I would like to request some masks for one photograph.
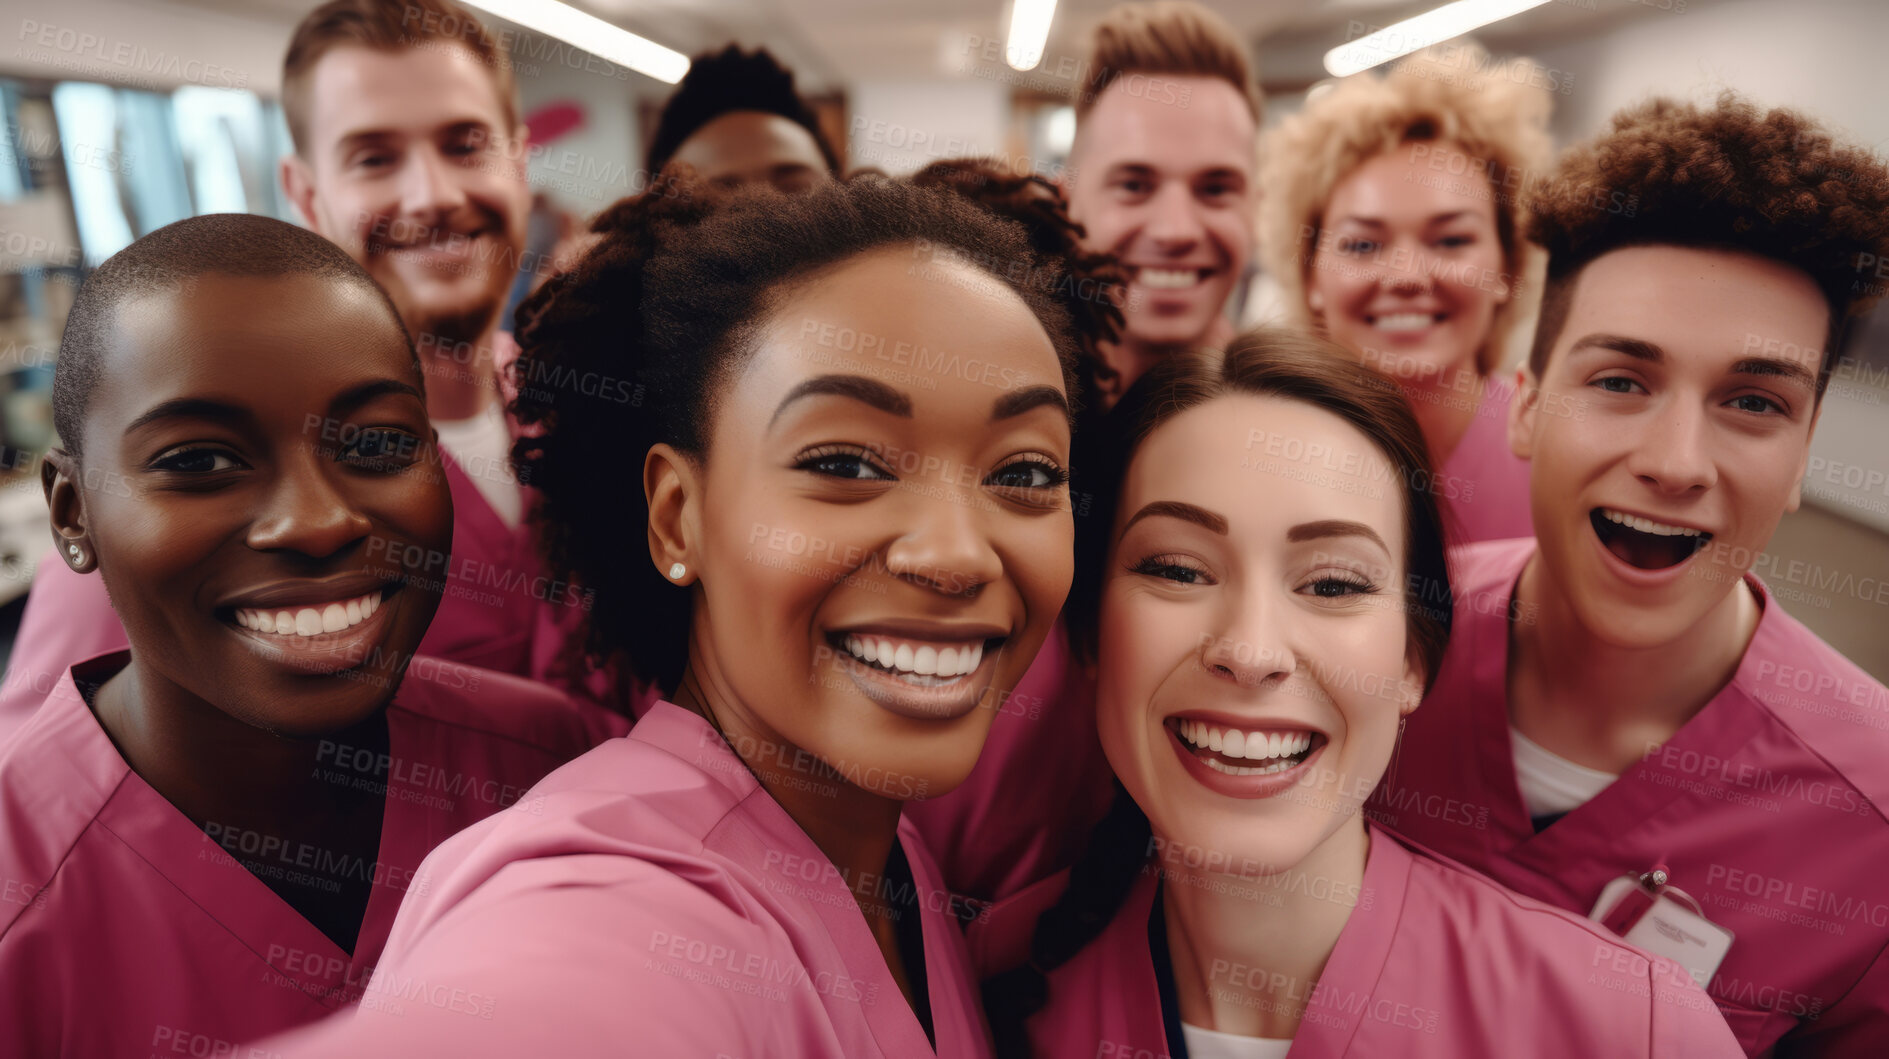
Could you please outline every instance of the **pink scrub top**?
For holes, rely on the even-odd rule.
[[[210,837],[130,769],[83,699],[75,679],[94,686],[122,668],[129,656],[119,653],[74,666],[0,754],[0,983],[0,1056],[248,1055],[237,1044],[308,1022],[357,1001],[379,959],[398,906],[426,854],[453,833],[493,814],[534,819],[540,805],[522,795],[553,768],[628,727],[622,720],[573,703],[539,683],[417,655],[387,711],[390,766],[379,856],[374,864],[327,864],[313,848],[269,850],[255,832]],[[374,886],[353,952],[344,951],[230,855],[231,851],[284,873],[370,873]],[[337,743],[325,755],[338,777],[375,775],[374,765]]]
[[[1530,463],[1514,455],[1509,447],[1507,432],[1508,410],[1517,390],[1512,377],[1490,376],[1485,379],[1483,395],[1471,424],[1440,469],[1435,490],[1444,513],[1446,540],[1453,545],[1486,540],[1533,536],[1530,500]]]
[[[1461,867],[1374,829],[1358,902],[1316,984],[1287,992],[1285,1003],[1306,1006],[1287,1059],[1430,1057],[1438,1059],[1622,1059],[1628,1057],[1727,1059],[1741,1053],[1713,1006],[1681,967],[1627,946],[1598,925],[1512,893]],[[1026,1024],[1034,1055],[1046,1059],[1165,1059],[1186,1054],[1177,1041],[1179,1016],[1165,950],[1165,917],[1158,913],[1159,875],[1151,866],[1139,877],[1121,909],[1097,938],[1049,975],[1048,1003]],[[1271,997],[1253,988],[1268,972],[1236,965],[1220,969],[1215,989],[1258,1002]],[[999,910],[972,931],[1025,929]]]
[[[434,568],[446,574],[446,591],[417,653],[548,682],[569,693],[622,710],[563,648],[586,613],[583,591],[551,577],[543,568],[529,522],[508,528],[452,456],[440,450],[455,511],[452,553],[448,564]],[[100,575],[75,573],[52,551],[39,564],[0,692],[0,745],[27,719],[72,663],[129,646]]]
[[[1000,706],[976,766],[964,783],[944,796],[906,803],[905,814],[924,838],[952,892],[983,902],[1004,898],[1072,864],[1082,852],[1089,831],[1106,815],[1113,791],[1112,772],[1100,746],[1095,723],[1093,682],[1070,650],[1063,623],[1059,620],[1015,690]]]
[[[639,719],[628,738],[606,744],[549,776],[526,796],[542,813],[497,815],[439,847],[423,867],[357,1012],[258,1046],[273,1056],[454,1057],[782,1056],[921,1057],[935,1051],[891,975],[854,894],[894,884],[887,876],[847,881],[704,719],[664,701]],[[899,830],[923,934],[924,974],[940,1056],[986,1056],[990,1049],[956,909],[915,832],[903,821]]]
[[[1537,545],[1531,539],[1475,545],[1453,552],[1454,628],[1437,684],[1409,722],[1395,768],[1396,787],[1382,786],[1366,810],[1382,823],[1531,897],[1586,915],[1610,880],[1664,863],[1674,884],[1698,901],[1707,917],[1736,936],[1708,988],[1747,1053],[1889,1056],[1889,779],[1889,692],[1784,612],[1754,575],[1744,578],[1764,612],[1732,681],[1674,735],[1586,803],[1536,833],[1523,804],[1514,769],[1506,688],[1510,605],[1517,580]]]

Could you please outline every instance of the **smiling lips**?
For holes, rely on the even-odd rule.
[[[1175,718],[1169,723],[1186,749],[1210,768],[1232,775],[1268,775],[1286,771],[1304,761],[1321,737],[1308,730],[1264,730],[1219,726],[1188,718]]]
[[[953,720],[973,711],[990,685],[989,669],[994,666],[995,652],[1007,637],[952,636],[952,631],[938,630],[936,639],[877,630],[829,632],[826,639],[834,649],[835,663],[859,691],[878,706],[900,716],[920,720]]]
[[[1366,317],[1366,323],[1380,331],[1389,334],[1412,334],[1422,332],[1444,321],[1445,313],[1403,311]]]
[[[1131,266],[1129,270],[1134,281],[1141,286],[1152,291],[1182,291],[1201,285],[1218,270],[1208,267],[1184,268],[1170,268],[1147,266]]]
[[[1711,533],[1696,528],[1667,523],[1606,507],[1598,507],[1590,510],[1590,522],[1602,545],[1614,556],[1633,568],[1651,571],[1664,570],[1686,562],[1706,546],[1713,537]]]
[[[865,635],[848,635],[843,644],[853,657],[905,679],[917,686],[932,686],[951,683],[958,677],[975,671],[981,663],[984,647],[983,642],[936,644]],[[933,678],[928,681],[917,678]]]
[[[359,624],[375,613],[383,600],[383,590],[378,589],[361,596],[330,602],[275,608],[236,608],[234,618],[237,624],[253,631],[284,636],[309,637],[342,631]]]

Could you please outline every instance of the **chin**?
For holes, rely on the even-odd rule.
[[[1203,340],[1211,326],[1212,318],[1197,319],[1191,316],[1184,317],[1166,317],[1149,320],[1129,320],[1126,336],[1149,346],[1190,346]]]
[[[1602,643],[1624,650],[1652,650],[1671,644],[1687,632],[1710,608],[1697,605],[1693,599],[1684,598],[1649,606],[1635,604],[1627,600],[1606,597],[1598,593],[1584,593],[1572,599],[1572,606],[1589,633]]]

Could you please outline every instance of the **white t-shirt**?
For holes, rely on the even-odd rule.
[[[506,526],[516,530],[525,514],[523,496],[509,461],[512,440],[501,401],[494,396],[480,413],[462,420],[432,420],[441,444],[459,464]]]
[[[1566,813],[1584,804],[1616,780],[1617,776],[1577,764],[1548,751],[1511,726],[1514,765],[1523,802],[1531,818]]]
[[[1182,1022],[1181,1028],[1189,1059],[1285,1059],[1293,1042],[1291,1038],[1283,1039],[1251,1037],[1225,1033]]]

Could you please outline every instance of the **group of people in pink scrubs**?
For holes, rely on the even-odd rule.
[[[964,159],[907,178],[841,173],[835,150],[772,58],[729,50],[699,62],[659,125],[649,190],[613,204],[507,321],[529,198],[514,84],[492,37],[451,0],[333,0],[302,21],[285,58],[285,107],[296,146],[280,177],[308,226],[217,214],[159,228],[100,265],[79,289],[61,347],[44,484],[55,530],[0,697],[0,1055],[1317,1057],[1879,1055],[1889,1046],[1889,786],[1889,691],[1789,617],[1750,569],[1798,493],[1844,325],[1870,302],[1857,262],[1889,257],[1889,166],[1790,110],[1649,101],[1553,163],[1539,79],[1473,54],[1487,81],[1442,76],[1436,51],[1344,80],[1269,132],[1239,37],[1188,0],[1121,6],[1096,27],[1068,172],[1058,182]],[[1281,321],[1236,334],[1225,310],[1262,260]]]

